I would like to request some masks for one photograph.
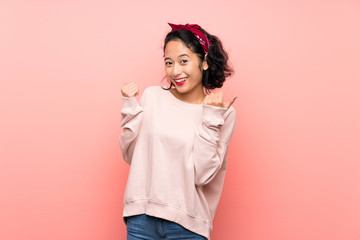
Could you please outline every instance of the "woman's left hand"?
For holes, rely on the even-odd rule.
[[[237,97],[237,96],[234,97],[231,102],[224,102],[224,93],[221,91],[220,91],[216,93],[212,93],[208,95],[207,94],[203,102],[203,104],[208,105],[219,107],[226,108],[228,109],[234,102]]]

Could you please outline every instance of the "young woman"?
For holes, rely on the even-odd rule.
[[[164,46],[164,61],[166,76],[171,87],[151,86],[146,88],[138,103],[135,97],[140,94],[137,85],[133,82],[124,84],[122,91],[123,104],[121,126],[123,130],[119,138],[120,145],[124,160],[131,165],[125,192],[123,217],[127,227],[127,240],[147,239],[151,240],[166,239],[210,239],[212,223],[222,190],[226,169],[228,147],[233,134],[236,117],[235,111],[232,105],[236,97],[229,102],[224,102],[224,92],[210,93],[210,89],[221,88],[226,77],[232,75],[233,71],[228,65],[228,55],[224,50],[220,40],[195,24],[177,25],[168,23],[173,28],[166,36]]]

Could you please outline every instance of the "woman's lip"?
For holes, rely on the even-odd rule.
[[[185,80],[179,83],[175,81],[175,84],[179,86],[184,84],[187,80]]]

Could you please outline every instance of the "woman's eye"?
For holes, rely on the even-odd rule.
[[[171,62],[165,62],[165,65],[171,65]]]
[[[184,63],[188,62],[188,60],[181,60],[182,63]]]

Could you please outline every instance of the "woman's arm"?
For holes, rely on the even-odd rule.
[[[121,127],[123,130],[119,137],[119,142],[122,154],[125,161],[129,164],[131,163],[132,156],[136,141],[136,137],[137,137],[142,119],[143,113],[143,105],[146,93],[146,90],[145,90],[138,103],[135,96],[129,95],[123,94],[122,98],[123,102],[123,108],[121,112]],[[133,96],[131,97],[124,97],[126,96]]]
[[[196,185],[200,186],[209,183],[216,175],[222,167],[227,154],[228,147],[234,131],[236,119],[236,111],[231,107],[228,112],[227,108],[212,106],[203,104],[203,113],[202,122],[196,130],[194,138],[194,155],[195,181]]]

